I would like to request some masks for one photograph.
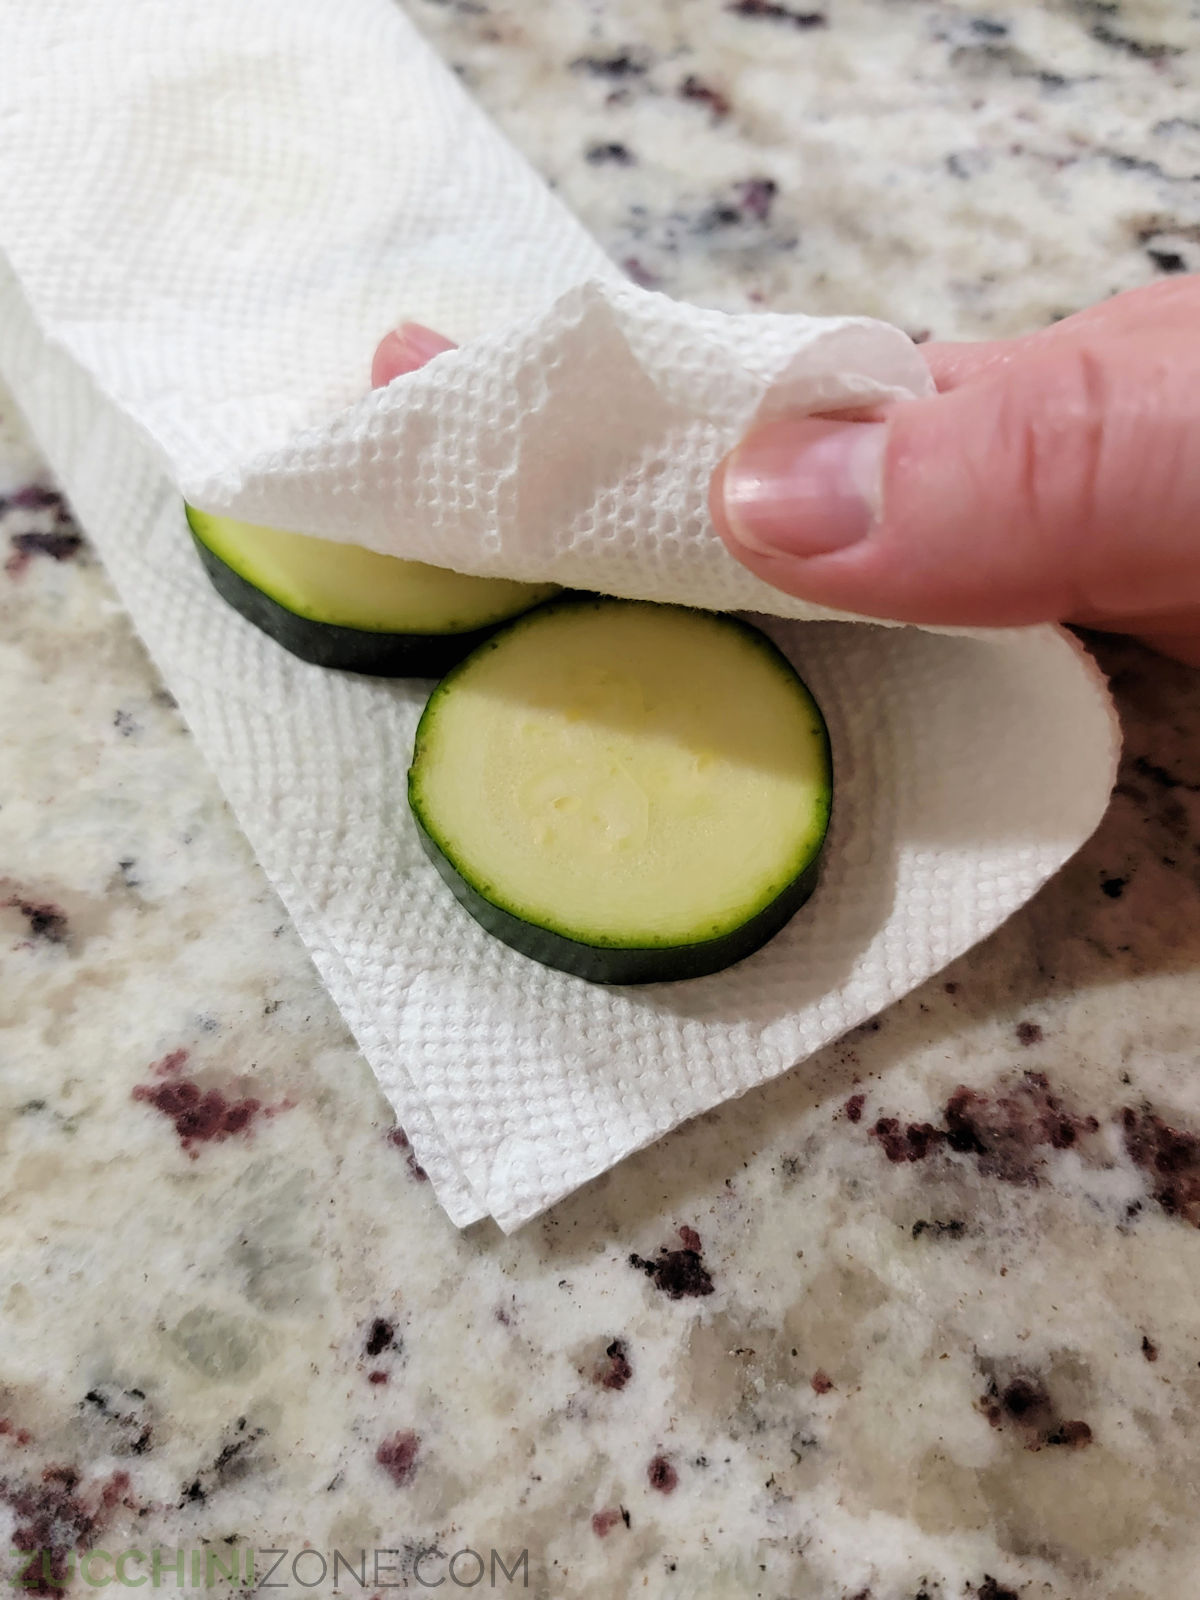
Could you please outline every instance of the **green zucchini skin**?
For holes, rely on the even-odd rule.
[[[587,942],[523,917],[492,899],[461,871],[436,836],[436,821],[427,826],[418,792],[418,767],[425,731],[441,697],[453,690],[455,678],[472,665],[467,657],[436,689],[418,728],[408,786],[409,804],[423,849],[459,903],[490,935],[541,964],[602,985],[638,985],[681,981],[715,974],[754,954],[780,932],[813,893],[817,885],[832,810],[833,766],[828,730],[820,710],[784,653],[761,631],[739,618],[723,615],[722,622],[741,631],[799,685],[811,707],[825,779],[823,802],[813,811],[820,824],[810,855],[795,875],[747,920],[715,937],[688,942],[633,944],[603,941]],[[482,647],[480,655],[501,647],[507,634],[537,623],[542,616],[573,609],[647,603],[614,601],[592,595],[563,594],[504,625]],[[663,606],[662,610],[678,612],[687,608]]]
[[[583,944],[549,929],[525,922],[486,898],[458,872],[413,811],[422,846],[458,901],[489,934],[544,966],[554,968],[593,983],[611,985],[637,985],[693,979],[715,974],[752,955],[777,935],[814,892],[819,878],[819,855],[752,919],[722,937],[696,944],[665,947],[611,947]]]
[[[213,588],[233,609],[299,659],[326,668],[382,677],[440,677],[484,642],[503,624],[456,634],[421,634],[376,632],[313,620],[297,615],[260,590],[215,554],[193,530],[192,538]]]

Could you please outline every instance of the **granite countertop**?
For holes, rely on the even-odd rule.
[[[1128,745],[1111,811],[1093,841],[1018,917],[934,982],[800,1069],[645,1151],[514,1236],[451,1229],[80,534],[9,421],[0,440],[0,1142],[0,1546],[46,1551],[35,1591],[89,1593],[78,1552],[103,1548],[90,1573],[103,1583],[126,1551],[125,1580],[187,1581],[214,1556],[214,1592],[351,1594],[462,1587],[509,1590],[560,1600],[633,1594],[711,1600],[1183,1600],[1200,1569],[1200,1077],[1200,678],[1127,644],[1094,640],[1118,697]],[[546,0],[410,0],[415,18],[522,148],[638,281],[721,307],[872,312],[934,337],[988,336],[1030,328],[1121,288],[1200,266],[1200,7],[1195,0],[1001,0],[983,9],[928,0]]]

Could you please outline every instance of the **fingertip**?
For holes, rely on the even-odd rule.
[[[454,343],[430,328],[416,322],[405,322],[384,336],[374,354],[371,371],[372,388],[384,387],[396,378],[419,369],[440,353],[456,348]]]
[[[371,372],[371,384],[373,388],[385,387],[395,377],[412,368],[406,364],[402,336],[396,331],[391,331],[386,334],[377,347],[372,361]]]

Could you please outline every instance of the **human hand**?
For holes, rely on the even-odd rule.
[[[775,587],[831,607],[902,621],[987,627],[1063,620],[1135,635],[1164,653],[1200,666],[1200,278],[1187,278],[1120,295],[1029,337],[994,342],[928,345],[924,350],[939,391],[936,397],[895,406],[869,420],[785,418],[753,430],[714,473],[709,502],[714,523],[734,556]],[[453,344],[425,327],[407,323],[380,342],[371,373],[376,386],[417,368]]]
[[[1169,656],[1200,666],[1200,276],[1124,293],[1031,336],[987,343],[929,345],[924,350],[939,391],[936,397],[892,406],[866,420],[784,418],[753,429],[713,474],[711,515],[730,552],[766,582],[816,603],[887,619],[930,624],[998,626],[1063,620],[1133,634]]]

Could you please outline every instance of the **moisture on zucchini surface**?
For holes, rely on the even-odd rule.
[[[556,586],[468,576],[374,552],[361,547],[210,515],[186,506],[187,518],[203,563],[215,588],[234,608],[295,655],[319,665],[384,676],[438,676],[486,638],[495,627],[559,591]]]
[[[715,972],[749,955],[779,931],[813,890],[831,805],[831,757],[822,714],[790,663],[762,633],[735,618],[673,606],[574,596],[541,607],[503,629],[453,670],[434,692],[419,724],[409,782],[409,801],[428,852],[462,904],[489,932],[540,962],[600,983],[673,981]]]

